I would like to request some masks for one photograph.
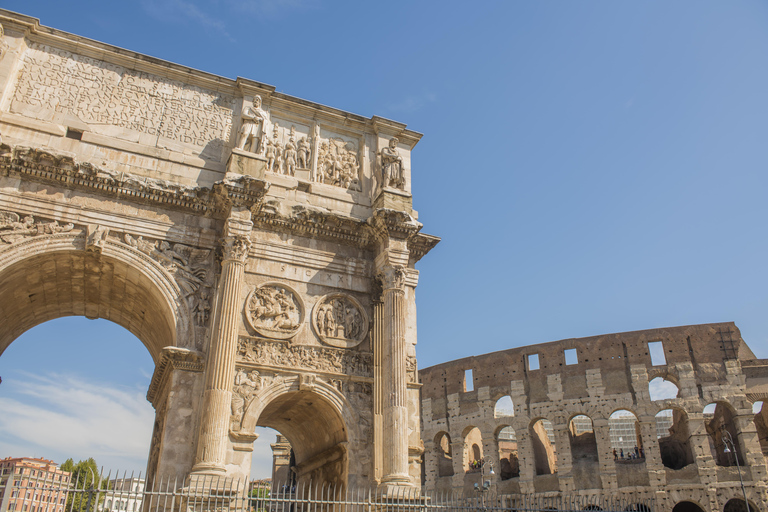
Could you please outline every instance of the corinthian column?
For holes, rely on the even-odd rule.
[[[410,478],[408,474],[408,415],[406,399],[406,386],[407,382],[405,325],[406,315],[404,282],[406,269],[400,265],[385,265],[379,269],[377,276],[382,288],[380,311],[381,331],[382,338],[380,346],[380,378],[382,406],[383,457],[382,464],[382,485],[410,485]]]
[[[249,210],[233,208],[224,228],[222,268],[215,305],[212,333],[206,359],[205,386],[196,458],[193,473],[221,473],[225,471],[224,465],[231,410],[231,403],[239,320],[241,305],[241,289],[245,264],[251,244],[250,235],[252,224]]]

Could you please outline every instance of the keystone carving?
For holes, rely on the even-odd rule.
[[[92,252],[101,253],[105,244],[110,231],[108,227],[96,225],[87,225],[86,250]]]
[[[256,331],[266,337],[281,339],[287,339],[293,337],[297,332],[303,321],[304,308],[298,294],[285,285],[274,283],[269,283],[256,288],[251,293],[246,302],[246,316],[251,327]]]
[[[324,343],[335,347],[346,348],[354,347],[364,340],[368,331],[368,319],[362,306],[353,298],[344,294],[331,294],[321,298],[314,307],[312,322],[315,331]]]

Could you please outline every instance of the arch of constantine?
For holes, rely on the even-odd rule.
[[[411,151],[421,136],[400,123],[377,117],[366,118],[276,92],[274,87],[245,79],[226,79],[41,26],[37,19],[0,10],[0,324],[0,353],[23,332],[43,322],[69,315],[108,319],[128,329],[143,342],[156,364],[147,396],[156,411],[147,475],[204,480],[217,475],[248,479],[256,425],[273,427],[291,441],[298,480],[354,487],[377,485],[384,490],[419,486],[421,453],[416,358],[415,290],[419,276],[413,265],[440,240],[422,233],[411,199]]]

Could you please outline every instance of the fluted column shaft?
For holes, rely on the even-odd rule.
[[[382,285],[382,326],[381,367],[383,442],[383,468],[382,483],[409,483],[408,466],[408,422],[406,395],[407,383],[405,321],[406,311],[404,283],[405,272],[402,266],[387,265],[379,274]]]
[[[212,334],[206,360],[205,385],[196,459],[193,473],[223,472],[226,452],[226,444],[230,420],[231,404],[239,321],[241,306],[241,290],[245,264],[250,246],[250,214],[237,216],[235,211],[227,221],[223,243],[223,255],[221,276],[218,289]]]

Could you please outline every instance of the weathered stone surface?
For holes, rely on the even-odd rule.
[[[422,436],[425,442],[426,490],[468,490],[481,476],[470,467],[474,446],[493,464],[497,474],[489,477],[496,492],[571,492],[620,496],[657,497],[659,510],[670,510],[681,501],[690,501],[711,512],[721,511],[729,499],[742,497],[733,453],[724,453],[724,440],[733,437],[749,499],[760,508],[766,506],[766,445],[766,406],[756,415],[752,414],[752,402],[764,399],[768,361],[755,359],[733,322],[613,334],[527,346],[454,361],[420,370],[422,389]],[[651,380],[663,378],[678,389],[676,398],[652,399]],[[665,361],[653,363],[649,343],[661,342]],[[627,409],[635,418],[618,420],[613,413]],[[577,363],[568,364],[565,351],[576,351]],[[656,416],[665,410],[671,411],[666,424]],[[498,410],[497,401],[504,397],[513,402]],[[473,382],[464,382],[467,369],[472,371]],[[538,368],[529,357],[536,355]]]
[[[420,233],[410,194],[410,152],[421,136],[402,124],[376,117],[370,119],[278,93],[274,87],[245,79],[229,80],[44,27],[37,20],[0,9],[0,86],[4,99],[0,113],[0,353],[25,330],[65,314],[108,319],[128,328],[144,342],[157,365],[147,396],[157,411],[148,463],[149,474],[205,481],[217,474],[247,479],[256,424],[278,428],[294,451],[293,472],[301,480],[357,486],[378,484],[418,486],[421,473],[418,386],[415,377],[415,263],[440,240]],[[380,285],[380,271],[396,268],[397,300],[392,303]],[[400,439],[383,450],[382,421],[397,422]],[[381,302],[392,308],[385,326],[376,324],[374,311]],[[376,200],[379,194],[395,194],[397,201]]]

